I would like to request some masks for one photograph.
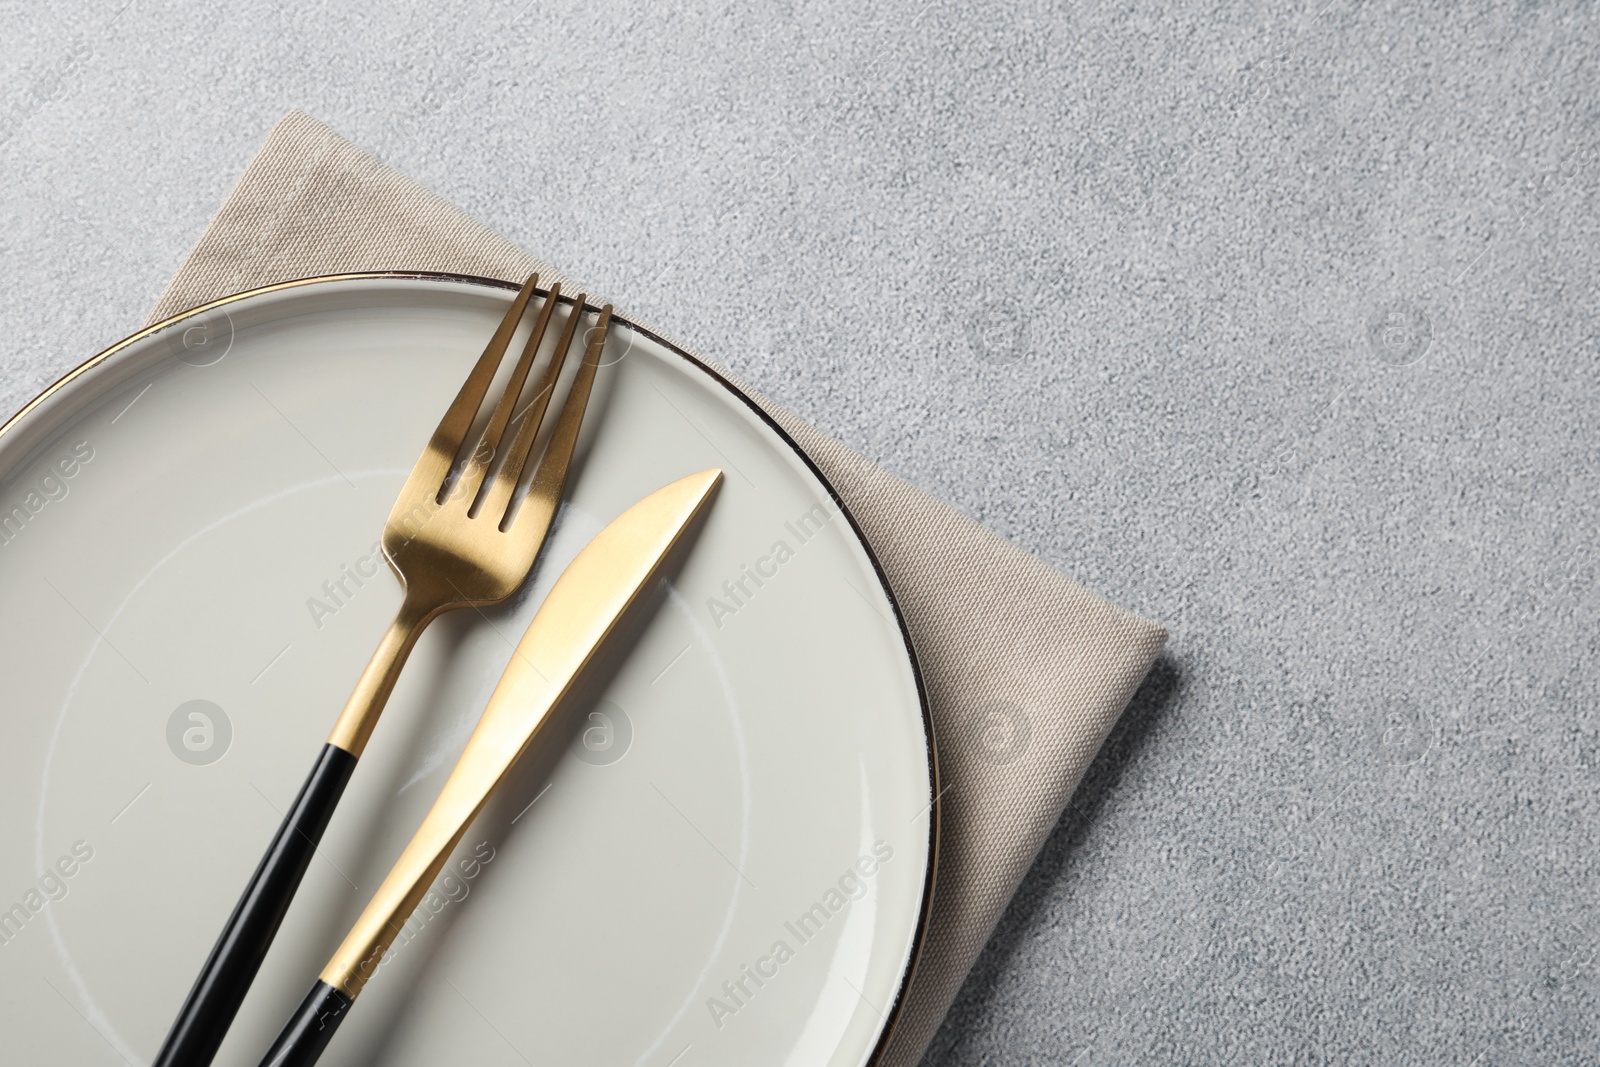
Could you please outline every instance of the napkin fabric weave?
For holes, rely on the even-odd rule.
[[[1162,628],[1108,602],[774,405],[704,355],[693,353],[743,389],[794,438],[823,472],[859,523],[899,603],[916,649],[931,706],[941,778],[937,881],[923,952],[879,1067],[909,1067],[919,1061],[982,947],[1097,751],[1166,640]],[[235,292],[292,279],[365,270],[429,270],[519,280],[537,270],[544,285],[564,277],[430,192],[364,153],[312,118],[293,111],[277,125],[156,305],[151,323]]]

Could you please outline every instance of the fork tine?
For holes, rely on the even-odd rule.
[[[586,350],[544,454],[536,470],[527,495],[515,516],[508,515],[502,519],[501,529],[521,532],[547,528],[559,503],[612,316],[612,306],[606,303],[601,310],[595,327],[591,332]]]
[[[490,419],[472,452],[453,492],[469,503],[469,515],[477,511],[470,506],[477,497],[485,477],[499,449],[504,432],[511,418],[543,339],[553,310],[558,302],[561,287],[559,283],[552,286],[504,391],[497,402]]]
[[[527,279],[468,377],[442,419],[410,475],[396,505],[397,511],[403,504],[413,503],[425,495],[437,500],[442,494],[454,460],[474,420],[537,283],[538,275],[533,273]]]
[[[488,492],[480,510],[484,514],[501,517],[502,523],[508,506],[531,452],[578,327],[587,311],[586,294],[580,294],[574,301],[550,360],[543,371],[536,392],[523,415],[517,435],[495,480]]]

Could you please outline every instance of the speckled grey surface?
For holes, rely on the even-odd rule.
[[[1327,3],[1194,9],[1161,3],[846,5],[507,4],[242,3],[201,8],[0,2],[0,406],[9,412],[85,357],[133,329],[273,122],[300,106],[643,318],[696,345],[795,411],[1114,600],[1171,626],[1171,647],[1075,798],[929,1054],[929,1066],[1175,1062],[1592,1063],[1600,1058],[1600,668],[1594,658],[1599,597],[1591,547],[1600,504],[1600,329],[1596,329],[1600,15],[1590,5]]]

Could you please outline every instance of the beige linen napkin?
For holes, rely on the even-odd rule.
[[[921,1057],[984,943],[1104,739],[1166,640],[1162,628],[1107,602],[739,384],[807,451],[857,518],[901,606],[923,669],[935,727],[942,788],[937,883],[925,946],[897,1023],[879,1063],[884,1067],[909,1067]],[[518,280],[537,269],[547,284],[560,274],[300,112],[293,112],[278,124],[155,307],[152,322],[240,290],[307,276],[365,270],[435,270]]]

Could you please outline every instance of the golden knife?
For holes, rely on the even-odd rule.
[[[260,1067],[307,1067],[314,1064],[384,955],[470,825],[515,761],[549,726],[554,708],[571,692],[581,673],[659,572],[664,561],[721,480],[721,471],[712,469],[676,481],[636,503],[600,532],[560,576],[526,631],[474,731],[428,815],[264,1059]]]

